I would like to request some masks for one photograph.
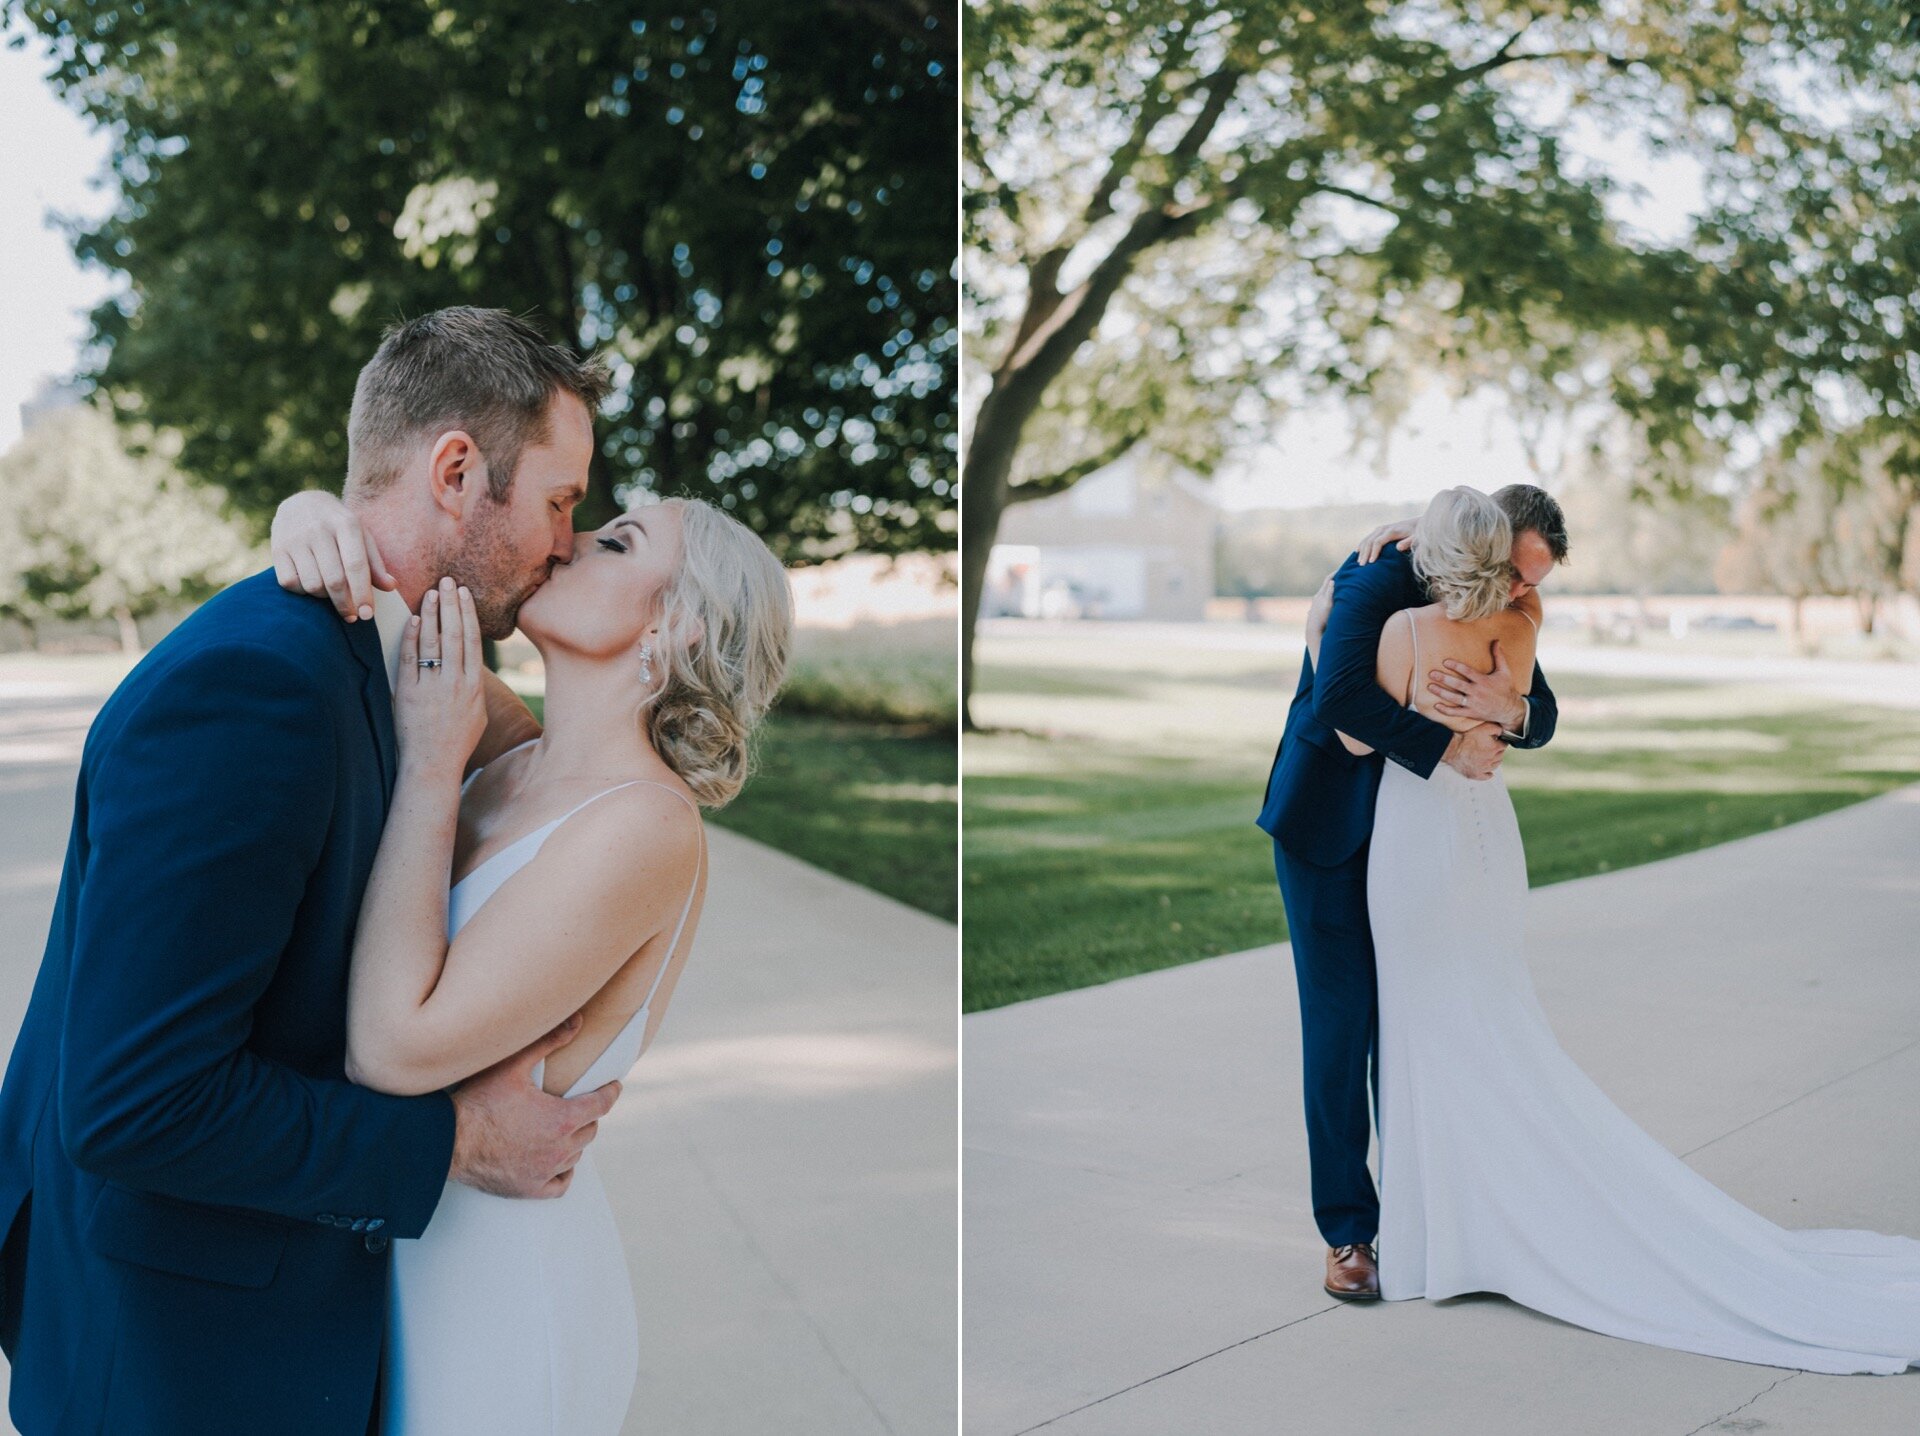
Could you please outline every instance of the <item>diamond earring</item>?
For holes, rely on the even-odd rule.
[[[653,679],[653,674],[651,666],[652,648],[651,644],[644,644],[641,651],[641,677],[643,684],[650,685]]]

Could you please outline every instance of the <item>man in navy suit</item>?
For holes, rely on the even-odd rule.
[[[537,1089],[530,1068],[577,1031],[577,1020],[451,1092],[396,1098],[345,1081],[345,998],[355,922],[397,775],[390,667],[371,605],[346,623],[328,602],[285,591],[267,571],[218,594],[151,651],[111,696],[88,732],[51,936],[0,1095],[0,1344],[12,1362],[10,1416],[24,1436],[362,1436],[374,1428],[391,1238],[419,1237],[450,1178],[507,1196],[558,1195],[619,1084],[567,1101]],[[572,547],[571,507],[584,492],[603,375],[503,312],[455,308],[391,330],[355,387],[346,491],[411,610],[442,573],[468,585],[494,636]]]
[[[1318,671],[1307,658],[1280,740],[1257,825],[1273,838],[1276,870],[1285,905],[1299,991],[1312,1198],[1316,1223],[1328,1247],[1324,1288],[1339,1299],[1377,1299],[1378,1196],[1368,1168],[1370,1087],[1376,1104],[1377,986],[1366,895],[1366,874],[1375,798],[1385,760],[1395,761],[1425,780],[1443,762],[1476,781],[1492,777],[1508,746],[1538,748],[1553,736],[1558,706],[1537,664],[1528,694],[1518,694],[1503,657],[1486,676],[1453,661],[1428,676],[1440,712],[1479,723],[1462,733],[1401,706],[1375,682],[1380,633],[1392,613],[1431,602],[1405,550],[1411,524],[1379,529],[1333,575],[1334,599],[1321,645]],[[1535,485],[1510,485],[1494,494],[1513,525],[1513,600],[1531,592],[1568,552],[1564,518],[1554,500]],[[1359,757],[1339,743],[1341,731],[1375,750]]]

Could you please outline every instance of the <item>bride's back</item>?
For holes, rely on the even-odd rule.
[[[1429,676],[1450,658],[1482,674],[1494,671],[1493,644],[1499,642],[1511,672],[1517,694],[1529,692],[1537,642],[1538,598],[1531,594],[1523,603],[1478,620],[1460,621],[1449,619],[1440,603],[1394,613],[1383,629],[1376,662],[1376,682],[1403,705],[1410,703],[1422,715],[1460,732],[1476,726],[1476,720],[1446,715],[1436,710],[1439,699],[1429,690]]]
[[[508,772],[531,741],[474,771],[462,793],[454,870],[464,875],[453,884],[452,914],[457,924],[489,902],[519,867],[532,865],[554,828],[603,797],[633,786],[670,794],[692,809],[697,851],[693,879],[678,921],[649,936],[581,1007],[582,1025],[575,1037],[536,1068],[543,1088],[553,1095],[573,1095],[585,1077],[604,1069],[619,1077],[650,1041],[664,1015],[691,949],[704,905],[707,875],[698,805],[682,782],[639,779],[596,791],[597,784],[560,784],[552,791],[514,787],[517,778]],[[536,914],[550,910],[551,894],[524,886],[500,892],[500,902],[518,904]],[[648,1011],[644,1027],[631,1031],[643,1007]],[[478,879],[478,889],[464,891],[468,878]],[[502,833],[519,834],[510,841],[502,841]]]

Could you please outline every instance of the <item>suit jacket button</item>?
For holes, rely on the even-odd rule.
[[[386,1236],[375,1233],[370,1233],[364,1237],[365,1248],[370,1252],[377,1255],[385,1252],[389,1245],[389,1240]]]

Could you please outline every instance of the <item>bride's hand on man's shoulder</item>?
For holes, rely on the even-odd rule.
[[[1324,633],[1335,594],[1334,577],[1330,574],[1323,582],[1310,601],[1305,624],[1309,638],[1316,637]]]
[[[419,614],[412,617],[403,636],[395,696],[396,736],[403,770],[418,772],[436,781],[450,775],[457,782],[486,728],[486,710],[482,679],[485,670],[480,626],[470,591],[444,578],[422,598]]]
[[[1403,520],[1376,527],[1363,538],[1356,551],[1357,561],[1361,566],[1373,562],[1390,543],[1403,550],[1409,549],[1415,525],[1413,520]]]
[[[375,588],[395,589],[398,585],[385,565],[376,543],[353,512],[338,497],[317,489],[291,495],[278,506],[270,530],[271,553],[277,580],[283,588],[329,599],[347,622],[372,619]]]

